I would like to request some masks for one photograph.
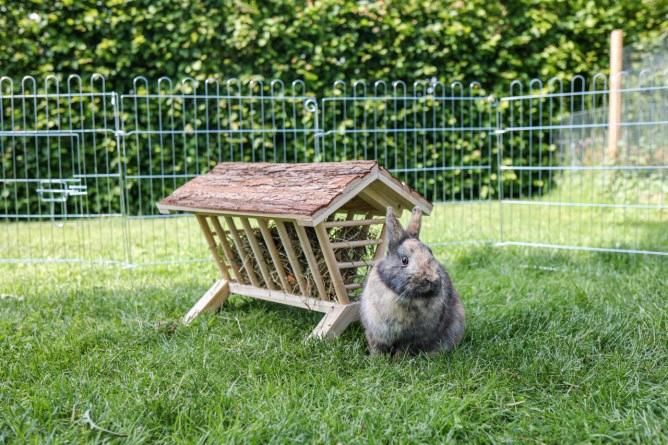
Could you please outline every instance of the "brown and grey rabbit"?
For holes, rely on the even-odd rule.
[[[422,214],[418,208],[413,209],[408,228],[404,230],[395,216],[390,206],[386,218],[387,253],[372,269],[361,297],[360,313],[368,344],[371,353],[412,354],[423,352],[430,353],[451,350],[458,345],[464,335],[465,317],[463,307],[447,273],[442,266],[433,256],[431,249],[418,239]]]

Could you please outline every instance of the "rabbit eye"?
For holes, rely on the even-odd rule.
[[[408,261],[409,261],[407,256],[403,256],[401,257],[402,265],[404,266],[408,265]]]

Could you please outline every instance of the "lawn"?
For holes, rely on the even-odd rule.
[[[600,443],[668,443],[668,261],[666,257],[499,247],[477,243],[438,245],[434,250],[450,271],[467,309],[468,327],[464,343],[453,354],[398,360],[368,356],[359,325],[332,342],[304,341],[320,314],[233,296],[220,314],[203,316],[186,328],[177,321],[211,283],[216,274],[209,262],[132,268],[54,264],[0,264],[0,442],[237,443]],[[439,205],[431,218],[425,218],[424,239],[433,245],[460,240],[475,230],[482,239],[497,239],[499,208],[491,203],[473,207]],[[511,224],[517,210],[504,217],[506,236],[512,228],[531,242],[556,221],[535,211],[526,228]],[[577,226],[565,212],[560,218],[560,230],[582,241],[593,232],[585,214],[579,213]],[[152,232],[155,245],[180,242],[185,255],[196,257],[185,238],[177,239],[169,227]],[[644,241],[649,246],[664,246],[665,230],[652,230]],[[26,223],[17,230],[16,246],[26,244],[23,229],[37,230]],[[193,246],[204,254],[203,243],[194,231]],[[138,232],[141,225],[130,220],[129,231]],[[143,247],[130,237],[133,251]],[[82,247],[72,239],[64,244]]]

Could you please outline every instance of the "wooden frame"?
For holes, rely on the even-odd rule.
[[[184,323],[189,323],[202,313],[218,310],[232,293],[272,302],[324,313],[324,317],[311,333],[312,338],[332,338],[338,336],[359,317],[359,303],[354,301],[352,293],[361,291],[363,286],[358,280],[365,275],[350,270],[369,269],[385,252],[385,216],[387,206],[393,206],[399,216],[404,209],[417,206],[428,214],[432,205],[392,177],[389,173],[376,165],[365,164],[367,175],[354,176],[326,206],[315,210],[310,215],[278,213],[291,198],[280,197],[283,206],[271,211],[253,211],[221,210],[218,204],[216,210],[203,208],[188,203],[190,194],[179,195],[177,191],[157,205],[161,212],[184,211],[194,213],[220,276],[183,318]],[[367,260],[350,260],[350,249],[369,249],[375,249]],[[334,239],[336,233],[352,227],[361,227],[353,239]],[[216,169],[218,177],[227,180],[220,164]],[[369,232],[371,226],[381,226],[380,232]],[[248,165],[238,163],[231,166],[249,169]],[[286,164],[284,168],[288,172],[293,166]],[[197,186],[201,188],[204,180],[199,180]],[[231,187],[242,187],[234,182]],[[340,175],[342,163],[337,166]]]
[[[370,267],[374,261],[338,262],[335,254],[336,249],[374,246],[378,249],[383,249],[384,218],[349,219],[355,214],[348,215],[345,220],[323,222],[313,228],[335,293],[335,300],[329,299],[322,275],[318,269],[318,262],[305,227],[294,220],[286,220],[203,214],[196,213],[196,217],[207,245],[221,276],[184,317],[183,321],[187,324],[203,313],[218,310],[231,293],[324,313],[324,317],[311,334],[311,338],[333,338],[339,335],[359,317],[359,303],[350,300],[349,291],[361,289],[362,285],[358,283],[344,283],[340,270],[349,268]],[[332,242],[328,230],[343,227],[369,227],[375,225],[382,226],[379,239],[364,239],[341,242]],[[307,288],[298,256],[287,229],[287,224],[291,224],[298,238],[300,251],[304,254],[317,289]],[[280,260],[279,247],[270,232],[270,223],[275,225],[283,250],[289,263],[285,264]],[[285,268],[287,264],[294,273],[299,292],[293,293]],[[253,228],[253,222],[257,225],[262,240],[266,246],[270,258],[265,258]],[[268,261],[276,272],[280,288],[271,276]],[[257,265],[260,272],[259,277],[251,264]],[[235,218],[240,221],[241,227],[239,231]],[[236,261],[237,257],[241,259],[241,267]],[[246,247],[250,245],[250,253]]]

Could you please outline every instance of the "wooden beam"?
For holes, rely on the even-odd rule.
[[[339,242],[334,242],[330,244],[333,249],[350,248],[361,247],[372,245],[376,245],[381,243],[381,239],[364,239],[362,240],[349,241]]]
[[[220,245],[226,258],[227,264],[229,264],[236,281],[244,283],[243,277],[237,264],[235,260],[234,252],[229,244],[226,234],[220,223],[217,216],[211,216],[210,219],[214,228],[215,232],[218,237]]]
[[[276,219],[275,222],[278,230],[279,236],[288,256],[289,262],[298,284],[302,295],[305,296],[310,296],[306,285],[302,269],[298,259],[298,257],[293,247],[292,242],[287,232],[284,222]]]
[[[231,283],[230,288],[231,292],[236,294],[250,297],[266,301],[288,305],[318,312],[327,312],[340,305],[334,302],[291,294],[286,293],[278,290],[270,290],[247,285]]]
[[[379,171],[378,178],[380,182],[388,187],[396,193],[404,202],[405,208],[410,209],[415,206],[419,207],[423,212],[424,214],[429,215],[433,209],[433,205],[418,193],[413,191],[407,186],[392,176],[387,170],[380,168]]]
[[[360,192],[359,196],[370,204],[375,208],[380,211],[381,210],[386,211],[387,207],[392,207],[398,210],[399,204],[383,196],[383,194],[375,191],[371,186]]]
[[[246,236],[247,237],[257,263],[259,267],[264,281],[267,288],[271,290],[276,289],[272,279],[268,268],[263,256],[262,251],[259,245],[251,227],[248,218],[242,218],[239,218]]]
[[[157,203],[156,206],[160,214],[168,214],[178,212],[182,212],[212,216],[229,216],[262,217],[274,219],[293,220],[297,221],[302,225],[311,225],[312,221],[311,217],[304,215],[292,215],[272,213],[248,212],[240,212],[228,210],[223,211],[219,211],[212,209],[190,207],[161,203]]]
[[[324,228],[343,227],[350,227],[368,225],[385,224],[385,218],[374,218],[372,219],[359,220],[341,221],[332,221],[323,223]]]
[[[216,244],[207,221],[205,217],[201,215],[196,215],[196,218],[199,224],[203,234],[207,242],[210,251],[222,275],[226,281],[230,279],[226,264],[219,254],[217,250]]]
[[[337,298],[337,301],[341,304],[345,304],[350,303],[339,268],[337,266],[337,260],[330,244],[329,236],[325,227],[321,224],[314,227],[327,267]]]
[[[337,267],[340,269],[356,268],[365,267],[371,267],[374,265],[374,261],[367,261],[361,260],[363,261],[359,261],[345,262],[337,263]]]
[[[613,162],[617,159],[619,142],[621,133],[620,127],[622,111],[622,94],[620,91],[622,87],[623,51],[623,31],[618,29],[611,32],[610,39],[610,76],[608,130],[607,160]]]
[[[222,279],[215,282],[182,319],[183,324],[190,324],[194,318],[204,312],[211,312],[217,310],[225,302],[229,295],[230,291],[230,286],[228,280]]]
[[[241,268],[245,271],[251,284],[255,286],[259,287],[260,283],[253,268],[252,259],[244,247],[243,243],[232,217],[228,216],[223,216],[226,224],[242,262]]]
[[[267,220],[263,218],[257,218],[257,222],[266,245],[269,251],[272,261],[280,280],[283,290],[288,293],[291,293],[291,287],[288,281],[279,253],[269,229]]]
[[[345,305],[338,305],[326,313],[326,314],[310,335],[311,338],[324,339],[331,339],[338,336],[353,322],[359,320],[359,303],[353,303]]]
[[[305,229],[301,226],[297,224],[293,224],[297,233],[301,246],[306,258],[318,292],[319,296],[322,300],[328,300],[328,296],[324,284],[323,280],[318,267],[318,263],[315,257]]]
[[[311,225],[315,226],[327,220],[328,217],[335,212],[358,194],[362,190],[372,183],[377,178],[379,170],[377,164],[369,174],[347,185],[343,193],[339,195],[326,207],[313,214],[311,218]],[[299,220],[298,224],[302,224]]]

